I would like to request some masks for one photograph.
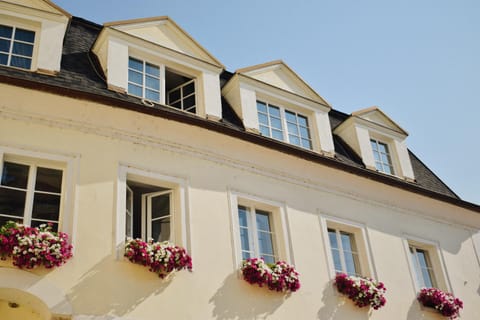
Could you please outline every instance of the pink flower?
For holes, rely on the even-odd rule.
[[[382,307],[386,304],[386,298],[384,297],[386,289],[382,282],[377,282],[372,279],[359,277],[349,276],[343,273],[336,274],[334,284],[339,292],[345,295],[354,302],[356,306],[361,307],[370,306],[376,310]]]
[[[442,290],[435,288],[422,288],[417,298],[417,299],[423,306],[433,308],[435,309],[444,316],[452,319],[456,319],[459,315],[460,309],[464,308],[463,307],[463,303],[460,299],[456,298],[450,293],[443,292]]]
[[[271,266],[267,265],[262,258],[251,258],[243,261],[241,270],[243,275],[244,280],[253,285],[256,284],[261,287],[266,286],[271,290],[282,292],[288,292],[286,291],[294,292],[300,289],[299,274],[294,267],[283,261],[279,261]]]

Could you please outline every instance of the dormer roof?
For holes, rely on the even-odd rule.
[[[380,108],[376,106],[371,107],[352,112],[351,116],[359,118],[368,121],[372,123],[390,130],[392,130],[402,134],[408,137],[408,132],[401,127],[383,112]]]
[[[248,77],[286,91],[312,100],[322,104],[331,108],[330,104],[313,89],[296,73],[285,63],[280,60],[273,61],[236,70],[236,74]]]
[[[63,9],[61,8],[51,1],[47,0],[14,0],[16,1],[3,0],[4,3],[26,8],[39,10],[45,12],[64,16],[68,18],[72,18],[72,15]]]
[[[170,49],[209,63],[224,69],[224,66],[211,54],[203,47],[191,37],[188,33],[175,23],[172,19],[167,16],[159,16],[157,17],[146,18],[109,22],[104,24],[104,28],[112,28],[123,32],[133,36]]]

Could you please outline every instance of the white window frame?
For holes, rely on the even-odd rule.
[[[392,175],[396,175],[397,170],[395,167],[394,155],[392,145],[385,141],[381,139],[378,139],[374,137],[370,137],[369,143],[370,141],[370,147],[373,141],[375,143],[377,147],[376,153],[377,152],[378,152],[380,156],[380,162],[378,162],[379,163],[381,164],[382,170],[377,169],[377,160],[376,162],[375,157],[374,155],[375,151],[372,147],[372,155],[376,170],[385,174]],[[378,147],[380,144],[384,145],[387,152],[387,158],[389,159],[389,163],[384,163],[381,158],[381,153],[379,152]],[[391,171],[390,173],[385,171],[384,168],[388,166]]]
[[[79,165],[79,155],[56,153],[52,152],[34,151],[31,149],[6,146],[0,145],[0,176],[3,171],[3,165],[4,161],[33,164],[50,168],[62,170],[62,187],[58,229],[60,231],[68,233],[71,243],[74,243],[76,238],[76,213],[77,209],[74,200],[74,191],[76,182],[75,178]],[[29,215],[31,215],[31,204]]]
[[[238,216],[238,206],[252,207],[264,211],[269,212],[270,216],[271,230],[275,231],[275,235],[272,239],[276,261],[281,260],[294,264],[294,259],[290,239],[290,234],[288,225],[287,210],[286,204],[279,201],[269,200],[257,195],[250,194],[235,190],[229,189],[228,193],[230,208],[231,227],[233,255],[234,270],[239,270],[243,260],[240,233],[240,226]]]
[[[355,242],[358,255],[359,265],[359,271],[363,277],[377,278],[377,273],[373,261],[373,257],[371,254],[371,248],[366,225],[361,223],[346,220],[336,217],[324,215],[320,215],[319,218],[323,237],[324,247],[330,278],[334,280],[336,274],[329,237],[328,229],[332,229],[352,234]]]
[[[143,100],[158,103],[164,104],[165,98],[165,89],[162,93],[162,88],[164,88],[165,74],[165,66],[162,64],[158,65],[150,62],[144,59],[141,59],[133,56],[129,56],[128,66],[127,85],[127,90],[128,94],[142,99]],[[137,83],[130,81],[129,73],[131,69],[133,71],[142,74],[142,96],[138,96],[134,94],[129,91],[128,85],[133,84],[131,85],[139,86]],[[153,78],[157,78],[159,81],[159,86],[158,90],[151,88],[147,88],[146,81],[147,75]],[[146,68],[147,64],[154,66],[159,68],[159,74],[158,78],[153,76],[146,73]],[[136,60],[142,63],[143,71],[141,72],[137,70],[130,68],[129,63],[130,65],[130,59]],[[155,101],[151,100],[146,97],[146,89],[153,91],[157,91],[159,94],[159,100]]]
[[[142,238],[147,239],[152,238],[152,222],[155,220],[162,220],[166,218],[170,218],[170,241],[174,241],[172,240],[175,239],[175,227],[174,229],[175,218],[174,191],[170,189],[171,190],[160,191],[144,194],[142,194],[142,206],[147,206],[142,208],[142,212],[146,213],[142,215]],[[154,197],[159,196],[166,195],[167,193],[170,197],[169,206],[169,215],[154,219],[152,217],[151,202],[150,200]]]
[[[309,116],[294,109],[288,109],[284,107],[280,104],[268,102],[266,99],[256,99],[256,112],[258,123],[258,129],[261,133],[260,126],[266,126],[260,123],[258,112],[258,103],[261,103],[265,105],[267,109],[267,116],[269,123],[268,127],[270,135],[267,137],[277,140],[271,133],[272,131],[272,127],[270,123],[270,114],[268,111],[269,106],[275,107],[279,109],[280,114],[280,118],[282,129],[282,141],[304,149],[309,150],[314,150],[314,142],[312,134],[312,121]],[[299,132],[298,136],[300,140],[300,145],[295,144],[290,141],[289,135],[295,135],[288,131],[288,123],[286,117],[286,111],[295,114],[297,118],[300,116],[306,118],[308,125],[309,140],[311,147],[309,148],[303,147],[301,144],[301,137]],[[297,128],[300,129],[300,127],[298,124],[298,118],[297,120]]]
[[[118,172],[116,201],[116,222],[114,244],[117,251],[116,254],[119,259],[123,256],[123,252],[126,236],[126,203],[127,181],[131,180],[140,182],[169,189],[165,192],[172,192],[172,197],[171,204],[173,203],[175,209],[170,221],[170,240],[176,245],[183,246],[192,256],[190,240],[191,241],[189,217],[188,192],[188,188],[187,179],[180,177],[169,176],[150,169],[141,168],[129,164],[119,163]],[[145,225],[142,220],[142,235],[147,235],[148,231],[144,227]]]
[[[423,250],[427,252],[432,266],[432,270],[434,281],[433,285],[440,290],[451,292],[453,293],[451,283],[446,269],[443,255],[438,242],[433,240],[430,240],[407,234],[404,234],[402,239],[406,256],[407,258],[413,288],[415,293],[418,293],[422,287],[418,284],[414,261],[412,261],[410,250],[410,246]]]

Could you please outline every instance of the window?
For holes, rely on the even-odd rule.
[[[167,241],[171,240],[171,223],[173,212],[173,191],[170,189],[131,180],[127,180],[126,193],[125,216],[125,233],[126,237],[137,238],[141,238],[147,240],[151,238],[155,241]]]
[[[355,240],[354,234],[343,231],[336,229],[330,229],[329,227],[328,231],[331,253],[332,255],[335,273],[345,273],[352,276],[361,276],[360,264],[359,260],[359,256]]]
[[[259,124],[259,129],[262,135],[293,144],[308,149],[312,149],[312,141],[308,122],[308,118],[300,114],[263,102],[257,101],[257,109]]]
[[[0,65],[4,65],[26,69],[31,69],[35,37],[35,32],[19,28],[12,26],[0,25]]]
[[[271,213],[269,212],[249,207],[238,205],[238,216],[239,222],[241,243],[242,259],[257,257],[263,258],[266,263],[275,263],[276,259],[273,241],[274,234],[272,230]]]
[[[436,287],[435,278],[434,279],[433,267],[429,255],[428,251],[416,247],[410,244],[409,248],[418,287],[422,288],[424,287],[428,288],[432,287]]]
[[[128,93],[149,101],[168,105],[175,108],[192,113],[196,113],[196,102],[195,79],[182,75],[167,68],[163,65],[156,65],[133,57],[129,57],[128,72]]]
[[[25,224],[34,227],[46,223],[53,223],[53,230],[58,230],[61,211],[63,180],[63,169],[56,167],[51,167],[31,161],[13,161],[5,160],[3,164],[0,186],[0,223],[1,225],[10,220]]]
[[[390,153],[387,144],[378,141],[374,139],[371,139],[371,145],[375,161],[375,165],[377,170],[388,174],[394,174],[394,172]]]

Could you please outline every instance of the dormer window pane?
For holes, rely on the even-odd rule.
[[[391,158],[387,144],[383,143],[373,139],[371,139],[371,145],[375,161],[375,165],[377,170],[388,174],[394,174],[394,172]]]
[[[15,40],[32,43],[34,42],[35,34],[34,32],[22,29],[16,29],[15,36]]]
[[[129,59],[128,86],[128,93],[151,101],[160,102],[160,90],[159,67],[143,61],[136,59],[130,57]]]

